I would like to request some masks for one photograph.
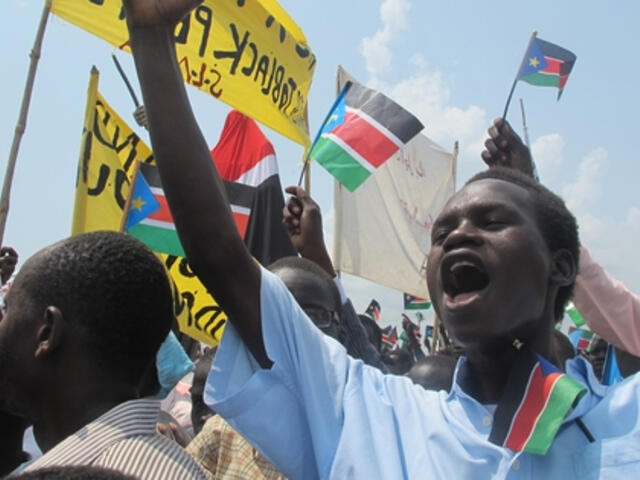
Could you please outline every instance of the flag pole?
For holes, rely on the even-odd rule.
[[[20,144],[23,135],[26,128],[26,123],[35,77],[38,61],[40,57],[42,44],[48,18],[50,13],[52,0],[46,0],[42,12],[33,47],[30,53],[30,64],[25,85],[19,116],[16,126],[13,140],[6,169],[2,191],[0,198],[0,245],[2,244],[9,208],[11,188]]]
[[[531,46],[537,35],[537,30],[533,30],[532,34],[530,38],[522,60],[515,77],[512,85],[507,99],[502,117],[505,120],[510,103],[513,94],[518,80],[523,67],[526,61],[526,56],[529,51]]]
[[[134,169],[132,173],[132,178],[128,194],[124,206],[123,213],[119,230],[120,233],[124,233],[126,228],[126,224],[127,220],[130,210],[136,183],[141,166],[141,162],[138,160],[135,164]]]
[[[315,137],[313,142],[310,147],[305,157],[303,168],[299,177],[298,186],[301,186],[304,174],[305,174],[308,168],[311,153],[314,147],[318,141],[323,131],[324,126],[326,125],[334,110],[339,103],[344,97],[352,85],[352,81],[347,81],[326,115]]]
[[[530,150],[530,145],[529,141],[527,124],[526,123],[526,119],[523,101],[521,97],[519,100],[520,104],[522,121],[523,127],[523,132],[525,144]]]

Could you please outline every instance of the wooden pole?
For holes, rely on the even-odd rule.
[[[529,141],[528,130],[526,122],[526,118],[525,114],[524,105],[522,98],[519,99],[520,104],[522,120],[523,128],[523,132],[525,144],[530,150],[530,145]]]
[[[3,185],[2,192],[0,196],[0,246],[3,241],[5,228],[9,210],[11,188],[19,149],[21,140],[25,130],[28,113],[38,62],[41,52],[41,47],[49,14],[51,9],[51,0],[46,0],[43,9],[36,35],[33,47],[30,53],[30,64],[28,72],[18,120],[16,127],[7,165]]]
[[[132,178],[129,191],[127,197],[123,211],[119,232],[125,232],[127,218],[129,214],[130,210],[136,183],[140,169],[141,162],[137,160],[132,174]]]

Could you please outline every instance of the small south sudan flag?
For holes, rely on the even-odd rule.
[[[523,61],[518,77],[521,80],[530,84],[538,86],[549,86],[558,88],[558,94],[557,99],[559,100],[562,94],[571,71],[577,58],[575,54],[557,45],[535,37],[532,41]]]
[[[526,451],[530,453],[542,455],[546,454],[566,415],[586,391],[585,387],[564,373],[545,359],[520,344],[513,367],[510,372],[505,392],[496,409],[493,427],[488,439],[493,443],[517,451]]]
[[[430,308],[431,304],[427,299],[422,298],[405,293],[403,295],[404,310],[425,310]]]

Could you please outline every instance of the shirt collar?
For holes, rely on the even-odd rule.
[[[567,423],[583,415],[587,412],[604,397],[609,387],[601,384],[596,377],[590,364],[586,359],[580,356],[577,356],[566,361],[565,368],[565,372],[570,376],[582,384],[587,387],[587,391],[575,407],[565,418],[563,423]],[[452,387],[447,398],[450,400],[460,400],[464,399],[477,405],[482,406],[479,402],[465,391],[462,386],[468,385],[473,381],[468,363],[468,359],[463,355],[458,361],[455,369],[452,383]]]

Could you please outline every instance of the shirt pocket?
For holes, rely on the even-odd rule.
[[[583,479],[596,479],[600,478],[629,480],[636,477],[640,471],[640,432],[620,437],[600,440],[586,445],[584,449],[573,454],[573,461],[576,477]]]

